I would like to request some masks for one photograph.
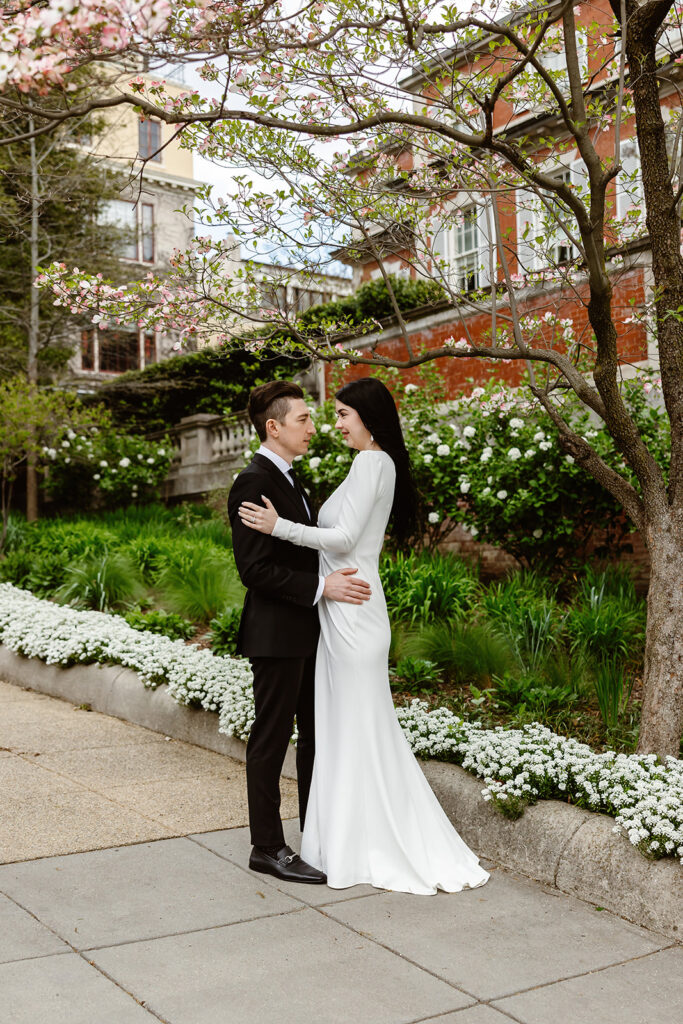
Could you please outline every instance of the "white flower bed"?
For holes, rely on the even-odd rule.
[[[146,686],[153,688],[162,683],[167,683],[169,693],[178,703],[220,712],[219,730],[242,739],[247,739],[253,720],[252,675],[249,663],[245,660],[219,657],[206,650],[150,632],[135,630],[120,617],[92,611],[79,611],[37,598],[29,592],[5,583],[0,585],[0,641],[9,648],[28,657],[37,657],[49,664],[110,663],[125,666],[137,672]]]
[[[466,722],[443,707],[429,711],[427,703],[417,700],[397,710],[398,719],[415,754],[457,762],[486,783],[482,795],[509,816],[519,816],[526,805],[540,798],[568,799],[575,804],[615,816],[615,830],[625,833],[632,844],[651,857],[678,856],[683,863],[683,762],[670,757],[664,766],[651,756],[594,753],[585,745],[559,736],[537,723],[518,730],[483,730],[479,724]],[[219,731],[246,741],[253,721],[252,675],[246,660],[220,657],[202,649],[152,633],[135,630],[117,616],[73,610],[38,598],[7,583],[0,585],[0,642],[15,652],[53,664],[112,663],[135,669],[147,687],[167,683],[169,694],[179,703],[219,713]]]
[[[465,721],[443,707],[429,712],[426,702],[413,700],[410,705],[397,709],[398,718],[414,752],[420,756],[454,761],[485,781],[484,799],[490,800],[507,816],[516,817],[523,813],[524,807],[540,798],[569,800],[576,805],[615,816],[615,831],[626,833],[630,842],[650,857],[678,856],[683,864],[683,761],[668,757],[663,766],[654,755],[598,754],[577,740],[561,737],[537,722],[516,730],[503,729],[483,730],[479,724]]]

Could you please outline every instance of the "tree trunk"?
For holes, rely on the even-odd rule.
[[[651,562],[651,574],[649,587],[644,676],[644,700],[642,709],[638,748],[639,752],[678,757],[683,729],[683,531],[676,528],[673,518],[669,517],[666,521],[647,524],[647,539]]]
[[[30,307],[28,342],[27,377],[30,384],[36,385],[38,378],[38,359],[40,316],[39,302],[40,294],[33,282],[38,274],[39,252],[39,212],[40,204],[37,157],[35,139],[30,138],[31,189],[30,270],[31,276]],[[35,453],[29,450],[26,465],[26,517],[29,522],[38,520],[38,479]],[[33,118],[29,117],[30,130],[33,131]]]

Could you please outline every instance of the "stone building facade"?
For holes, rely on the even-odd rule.
[[[173,128],[159,121],[141,118],[128,104],[106,111],[107,129],[98,139],[95,155],[129,177],[118,199],[109,203],[102,219],[127,229],[120,253],[121,262],[130,266],[131,276],[140,276],[146,272],[163,273],[169,266],[169,259],[175,249],[186,249],[194,236],[194,221],[180,209],[186,206],[191,210],[199,182],[195,176],[192,152],[181,147],[173,136]],[[123,325],[117,329],[93,327],[83,330],[70,365],[71,376],[81,385],[92,384],[128,370],[141,369],[182,349],[182,337],[168,333],[142,331],[133,325]],[[183,82],[167,79],[167,91],[174,96],[184,91]]]

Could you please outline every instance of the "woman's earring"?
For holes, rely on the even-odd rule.
[[[374,443],[374,437],[371,433],[370,438],[370,443]]]

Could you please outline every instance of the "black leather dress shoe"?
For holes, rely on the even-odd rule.
[[[285,881],[313,884],[326,884],[327,880],[326,875],[305,862],[287,846],[283,846],[277,853],[275,857],[269,855],[255,847],[252,850],[249,861],[249,868],[257,872],[268,873]]]

